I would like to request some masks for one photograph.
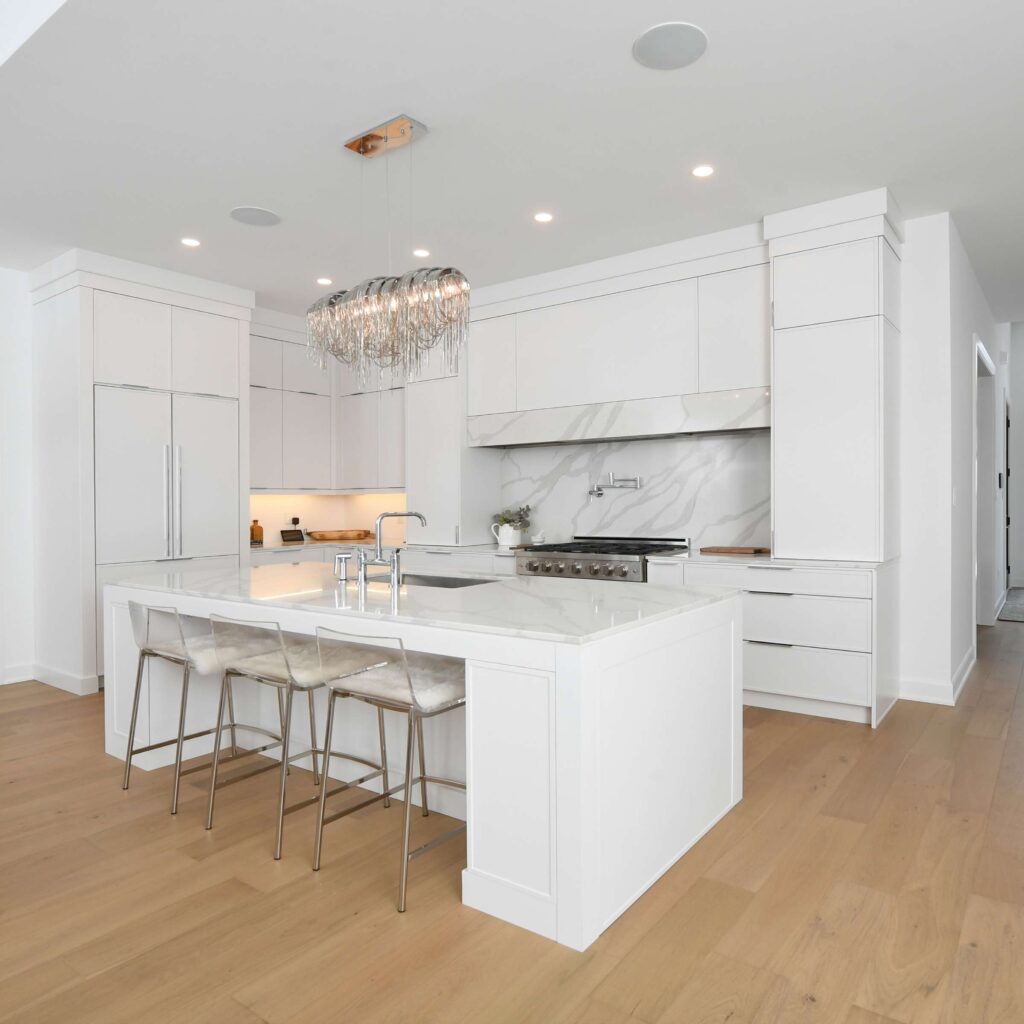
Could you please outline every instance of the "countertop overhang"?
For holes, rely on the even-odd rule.
[[[490,578],[478,586],[450,589],[403,585],[394,596],[388,583],[369,583],[362,596],[355,582],[342,587],[333,575],[333,566],[314,562],[216,571],[193,570],[135,577],[118,584],[130,589],[179,594],[271,608],[306,609],[310,611],[562,643],[583,643],[729,599],[737,593],[731,588],[703,586],[667,588],[638,583],[520,577]]]

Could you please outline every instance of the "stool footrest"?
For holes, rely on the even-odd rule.
[[[250,770],[238,773],[224,780],[217,780],[216,789],[220,789],[224,787],[270,770],[280,769],[280,760],[274,760]],[[281,740],[260,747],[227,757],[221,757],[218,763],[223,764],[238,760],[273,748],[281,745]],[[314,750],[310,749],[288,756],[289,763],[311,754]]]
[[[132,749],[130,753],[131,757],[147,752],[163,748],[168,746],[178,744],[177,736],[167,740]],[[212,735],[215,731],[214,727],[187,735],[183,737],[183,742],[197,738]]]
[[[410,861],[438,846],[466,832],[467,826],[464,824],[422,845],[409,853],[408,858]]]

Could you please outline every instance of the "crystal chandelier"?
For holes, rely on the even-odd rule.
[[[469,281],[455,268],[434,267],[414,269],[400,276],[371,277],[350,289],[339,291],[318,300],[307,311],[309,354],[324,368],[331,356],[352,367],[364,385],[372,371],[391,369],[407,379],[420,373],[428,352],[440,347],[446,373],[457,374],[460,351],[465,343],[469,316]],[[362,157],[373,158],[412,141],[414,129],[423,132],[427,129],[404,115],[354,138],[345,145]]]

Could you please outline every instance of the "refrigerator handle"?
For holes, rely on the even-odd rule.
[[[179,558],[183,555],[182,499],[182,449],[180,445],[175,447],[175,461],[176,465],[175,476],[177,551]]]
[[[171,475],[171,445],[162,445],[163,471],[163,521],[165,541],[165,557],[172,558],[172,529],[171,492],[172,488]]]

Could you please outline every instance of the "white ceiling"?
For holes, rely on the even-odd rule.
[[[247,0],[187,0],[143,4],[136,0],[69,0],[0,70],[0,265],[29,269],[75,246],[256,289],[262,306],[299,313],[323,291],[314,278],[327,274],[339,287],[387,269],[384,161],[364,162],[340,147],[348,136],[403,111],[432,129],[420,143],[391,155],[394,271],[409,268],[413,245],[426,245],[434,262],[461,267],[475,285],[487,284],[759,220],[766,213],[888,184],[908,216],[952,209],[997,318],[1024,320],[1024,130],[1024,4],[989,0],[862,0],[858,4],[800,0],[627,0],[445,0],[441,3]],[[629,48],[638,32],[666,18],[694,21],[709,34],[708,52],[695,66],[676,72],[652,72],[632,62]],[[238,204],[266,205],[283,217],[276,229],[249,228],[227,217]],[[692,179],[689,168],[706,160],[718,169],[711,180]],[[541,208],[555,213],[554,223],[538,227],[530,215]],[[201,238],[202,248],[186,251],[177,240],[185,234]],[[409,213],[410,157],[415,198]]]

